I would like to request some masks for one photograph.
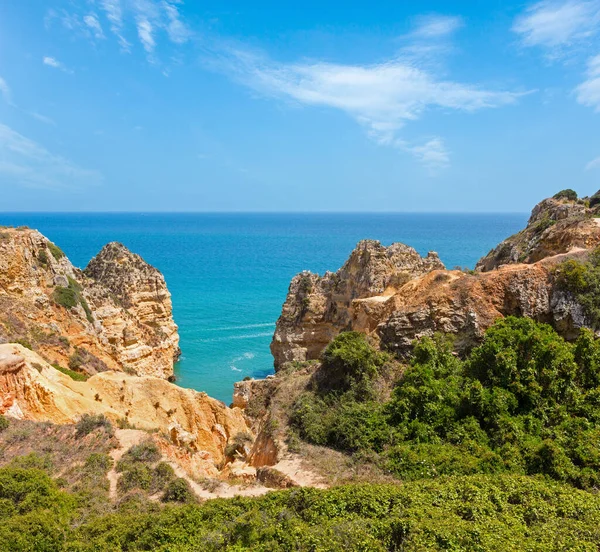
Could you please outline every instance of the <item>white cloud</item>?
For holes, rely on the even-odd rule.
[[[447,37],[455,32],[464,25],[461,17],[452,16],[430,15],[421,17],[416,20],[417,26],[415,30],[409,35],[414,38],[433,39]]]
[[[600,168],[600,157],[597,157],[591,161],[586,165],[585,170],[589,170],[596,169]]]
[[[93,34],[97,39],[103,39],[105,38],[103,30],[99,20],[96,14],[89,14],[83,17],[84,22],[89,28]]]
[[[98,172],[82,169],[65,158],[51,153],[43,147],[5,125],[0,123],[0,185],[19,185],[27,187],[56,190],[80,188],[85,186],[101,184],[102,178]]]
[[[55,121],[48,117],[34,111],[30,111],[28,112],[27,112],[30,116],[43,123],[55,126],[56,125]]]
[[[593,108],[596,112],[600,112],[600,55],[596,55],[588,60],[588,68],[586,72],[586,80],[575,89],[576,98],[579,103],[585,106]]]
[[[147,19],[142,17],[138,19],[137,24],[138,35],[143,46],[146,51],[150,54],[154,51],[155,46],[155,42],[153,36],[153,28],[151,24]]]
[[[10,88],[6,82],[1,76],[0,79],[0,93],[2,96],[5,102],[10,105],[14,105],[12,100],[12,96]]]
[[[77,3],[72,3],[71,11],[61,10],[48,10],[46,17],[46,26],[49,28],[53,22],[57,21],[65,28],[77,36],[93,41],[106,38],[104,29],[108,28],[124,52],[131,52],[132,44],[138,41],[148,55],[148,59],[152,62],[156,61],[154,55],[164,36],[172,44],[180,45],[188,41],[193,35],[181,14],[181,0],[88,0],[88,4],[95,4],[98,8],[98,13],[84,13],[83,7],[77,8]],[[138,35],[127,35],[133,31]]]
[[[494,91],[475,85],[439,79],[433,74],[402,59],[395,59],[385,63],[370,65],[346,65],[322,62],[281,64],[238,50],[232,50],[227,58],[220,58],[221,67],[248,86],[262,94],[296,102],[303,105],[324,106],[341,110],[365,127],[369,137],[381,144],[398,147],[413,154],[425,164],[441,166],[448,164],[449,155],[440,138],[430,140],[426,145],[411,146],[399,138],[398,132],[406,123],[417,119],[426,112],[435,110],[473,112],[488,108],[494,108],[514,103],[522,94],[509,91]]]
[[[175,5],[163,0],[162,5],[167,17],[168,21],[166,28],[168,34],[172,42],[179,44],[185,43],[190,38],[190,32],[186,25],[181,20],[178,8]]]
[[[43,59],[43,64],[44,64],[50,67],[55,68],[67,73],[73,73],[73,71],[68,68],[61,62],[54,58],[49,56],[45,56]]]
[[[101,6],[105,13],[110,25],[111,32],[116,36],[120,46],[123,51],[128,52],[130,51],[130,43],[123,37],[123,13],[120,0],[102,0]]]
[[[549,49],[552,57],[560,55],[560,50],[593,36],[600,29],[600,0],[572,0],[562,1],[544,0],[529,7],[526,12],[517,18],[513,26],[513,31],[520,35],[524,46],[541,46]]]
[[[420,163],[426,167],[433,173],[450,165],[450,155],[442,139],[438,137],[432,139],[421,145],[408,145],[402,141],[398,143],[398,146],[404,149],[416,158]]]

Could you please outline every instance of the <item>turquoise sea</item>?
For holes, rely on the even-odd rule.
[[[503,239],[523,227],[527,219],[527,214],[140,214],[74,214],[0,213],[0,225],[26,225],[39,230],[63,249],[73,263],[82,268],[109,241],[120,241],[163,272],[173,297],[175,319],[180,329],[182,356],[176,368],[179,385],[196,389],[229,403],[232,395],[232,384],[245,376],[262,377],[272,372],[272,358],[269,351],[269,343],[292,276],[305,269],[320,273],[339,268],[360,239],[371,238],[386,244],[399,240],[414,247],[422,254],[435,249],[447,267],[462,266],[473,267],[477,260]]]

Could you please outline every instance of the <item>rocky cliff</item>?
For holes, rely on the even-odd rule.
[[[408,281],[444,267],[436,253],[431,252],[423,258],[412,248],[400,243],[385,247],[376,241],[366,240],[359,243],[346,262],[336,273],[327,272],[323,277],[306,271],[293,278],[277,325],[271,347],[277,369],[287,361],[302,361],[317,358],[330,340],[341,331],[354,328],[355,302],[360,299],[378,297],[377,301],[383,303],[400,287]]]
[[[230,409],[220,402],[196,391],[181,388],[162,379],[150,376],[133,376],[112,371],[104,372],[91,377],[86,381],[75,381],[46,362],[36,353],[16,344],[2,344],[0,348],[0,413],[19,419],[53,422],[59,424],[76,422],[83,414],[102,414],[115,423],[120,422],[139,429],[156,430],[169,436],[173,444],[184,447],[188,451],[214,467],[221,465],[225,459],[224,450],[230,439],[241,433],[249,431],[240,409]]]
[[[24,228],[1,228],[0,233],[0,342],[18,342],[38,352],[47,360],[91,375],[108,369],[167,378],[173,376],[173,363],[179,353],[177,328],[172,317],[170,296],[161,273],[119,244],[108,244],[83,272],[74,267],[60,249],[37,231]]]
[[[485,272],[506,264],[527,263],[534,263],[546,257],[579,249],[590,249],[600,244],[600,226],[599,228],[600,205],[593,200],[590,208],[590,198],[584,198],[579,200],[562,198],[548,198],[536,205],[533,209],[526,228],[502,242],[477,263],[476,269]]]
[[[337,273],[327,273],[322,277],[307,272],[298,275],[292,280],[271,345],[277,370],[286,362],[317,359],[327,343],[341,331],[354,330],[369,334],[385,348],[401,355],[410,351],[412,340],[438,331],[457,335],[456,345],[459,350],[470,347],[482,337],[483,333],[497,318],[510,315],[527,316],[551,324],[568,339],[574,337],[581,326],[588,325],[589,321],[574,296],[557,285],[554,267],[567,258],[583,258],[600,243],[600,227],[595,216],[600,206],[589,207],[589,200],[551,199],[543,201],[534,208],[526,229],[508,239],[478,262],[477,271],[446,271],[434,252],[422,259],[412,248],[397,243],[387,248],[370,241],[359,243],[344,266]]]

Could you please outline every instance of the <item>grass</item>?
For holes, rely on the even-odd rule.
[[[64,252],[57,246],[53,243],[48,241],[47,246],[50,251],[52,255],[57,261],[66,256]]]
[[[52,366],[57,370],[68,376],[72,379],[76,381],[86,381],[90,377],[86,374],[81,373],[70,369],[61,367],[61,366],[53,362]]]
[[[74,279],[68,276],[68,287],[57,286],[53,293],[52,298],[55,303],[67,309],[71,309],[78,305],[81,305],[88,321],[93,324],[94,320],[92,312],[85,298],[82,293],[82,286]]]

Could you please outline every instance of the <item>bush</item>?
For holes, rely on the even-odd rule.
[[[118,487],[121,492],[125,493],[133,489],[150,490],[153,480],[152,468],[143,464],[128,465],[127,468],[123,470],[118,481]]]
[[[324,391],[334,390],[340,392],[344,392],[353,388],[360,394],[371,393],[370,384],[378,374],[379,370],[388,359],[387,355],[376,350],[368,341],[364,334],[357,332],[343,332],[332,340],[323,353],[322,358],[322,365],[317,382],[319,388]]]
[[[571,201],[576,201],[578,198],[577,192],[571,189],[564,189],[559,192],[552,197],[557,200],[564,199]]]
[[[510,318],[498,321],[487,331],[482,345],[473,351],[467,364],[467,373],[481,383],[484,387],[505,389],[517,399],[516,412],[520,413],[543,408],[552,408],[570,398],[577,370],[571,346],[560,337],[549,325],[537,323],[528,318]]]
[[[461,360],[454,355],[451,340],[445,337],[424,338],[415,344],[411,363],[394,389],[390,400],[384,404],[368,398],[359,399],[353,388],[343,393],[333,389],[329,393],[305,391],[294,403],[290,417],[292,428],[301,438],[313,444],[330,446],[346,452],[378,453],[381,466],[404,479],[505,472],[524,474],[542,474],[587,490],[600,485],[600,343],[591,330],[583,330],[575,344],[566,343],[550,326],[524,318],[509,317],[494,324],[486,333],[482,344],[471,352],[467,359]]]
[[[180,551],[255,550],[299,551],[318,550],[334,552],[406,550],[507,551],[596,550],[600,544],[600,497],[547,481],[521,476],[473,476],[444,478],[437,481],[408,482],[402,486],[380,485],[351,485],[324,490],[305,488],[270,493],[263,497],[212,500],[200,505],[174,506],[151,514],[115,514],[92,520],[71,531],[68,538],[72,549],[80,552],[106,550],[176,550]]]
[[[87,381],[89,376],[66,368],[64,368],[57,364],[53,362],[52,366],[57,370],[68,376],[72,379],[76,381]]]
[[[132,446],[124,455],[120,462],[121,466],[131,462],[140,463],[152,463],[157,461],[161,458],[161,454],[156,444],[153,441],[149,440],[136,445]]]
[[[39,263],[45,268],[48,264],[49,260],[47,255],[45,251],[41,249],[38,253],[37,258]]]
[[[74,279],[70,277],[67,277],[68,283],[68,287],[58,286],[56,287],[53,293],[52,298],[55,303],[68,309],[74,308],[76,305],[80,304],[84,311],[88,322],[93,323],[94,319],[90,308],[86,300],[83,295],[81,285]]]
[[[102,428],[107,434],[112,436],[114,432],[113,428],[109,420],[102,414],[95,415],[91,414],[83,414],[79,421],[76,424],[76,437],[80,438],[89,434],[97,429]]]
[[[7,418],[4,415],[0,414],[0,432],[4,431],[5,430],[9,427],[9,423]]]
[[[68,287],[57,286],[54,291],[52,297],[53,301],[57,304],[65,308],[70,309],[74,307],[78,304],[78,298],[76,292],[72,288]]]
[[[57,261],[64,257],[65,257],[65,253],[57,246],[53,243],[48,241],[47,246],[50,251],[52,255]]]
[[[187,480],[180,478],[176,478],[167,484],[166,488],[161,498],[162,503],[163,502],[192,503],[197,502],[196,497],[191,488]]]

